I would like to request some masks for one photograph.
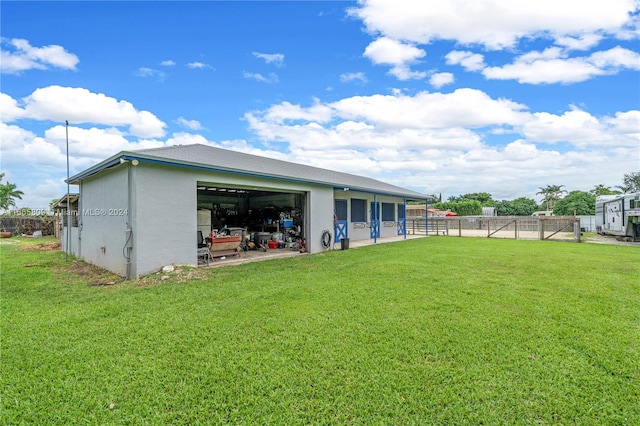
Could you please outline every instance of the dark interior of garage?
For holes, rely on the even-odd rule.
[[[305,193],[281,192],[206,184],[198,184],[197,189],[198,229],[205,237],[213,238],[217,236],[230,235],[241,236],[241,248],[245,250],[252,248],[274,248],[297,247],[304,243],[304,215]]]

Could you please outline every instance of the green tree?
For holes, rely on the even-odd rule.
[[[610,189],[610,188],[602,184],[599,184],[589,191],[590,194],[596,197],[602,195],[611,195],[618,194],[621,192],[619,191]]]
[[[463,200],[463,201],[436,203],[432,204],[434,208],[442,210],[448,210],[454,212],[460,216],[477,216],[482,215],[482,206],[479,201],[475,200]]]
[[[544,188],[540,187],[540,191],[535,194],[543,196],[543,201],[542,205],[546,207],[547,210],[554,210],[554,206],[557,201],[561,199],[562,195],[567,193],[567,191],[561,188],[565,185],[548,185]]]
[[[582,191],[572,191],[562,199],[558,200],[553,210],[556,216],[590,215],[595,215],[595,205],[596,197],[590,193]]]
[[[481,192],[479,193],[470,193],[458,196],[453,196],[449,197],[448,201],[453,202],[472,201],[476,201],[480,202],[482,207],[493,207],[496,205],[496,201],[493,199],[491,194],[486,192]]]
[[[534,199],[527,198],[522,197],[512,200],[507,200],[499,201],[496,206],[496,212],[498,216],[531,216],[534,212],[538,210],[538,206]]]
[[[624,193],[631,193],[640,191],[640,172],[631,172],[625,174],[623,178],[623,185],[617,187]]]
[[[23,191],[17,190],[17,186],[8,182],[6,184],[2,184],[1,182],[4,177],[5,173],[0,173],[0,205],[0,209],[8,209],[16,205],[15,203],[15,199],[22,199]]]

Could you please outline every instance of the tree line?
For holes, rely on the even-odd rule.
[[[613,195],[640,192],[640,172],[631,172],[624,175],[622,185],[611,188],[601,184],[597,185],[587,192],[578,190],[569,192],[564,189],[565,185],[549,185],[540,188],[536,195],[542,195],[543,199],[541,204],[530,198],[519,198],[512,200],[504,200],[498,201],[494,200],[491,194],[486,192],[472,193],[450,197],[444,203],[441,199],[431,205],[437,209],[451,211],[461,216],[477,216],[482,215],[482,207],[494,207],[498,216],[529,216],[538,211],[552,211],[555,216],[594,215],[596,197],[603,195]]]

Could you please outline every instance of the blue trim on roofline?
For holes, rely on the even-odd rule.
[[[97,165],[69,178],[66,182],[74,184],[113,166],[120,164],[121,160],[128,161],[136,160],[142,162],[155,164],[189,168],[199,170],[219,172],[251,177],[266,178],[282,181],[306,184],[313,184],[328,187],[333,187],[334,190],[342,190],[345,186],[336,186],[334,184],[291,178],[260,174],[253,172],[241,171],[178,161],[163,160],[136,155],[127,152],[123,152],[112,157]],[[406,193],[379,192],[364,188],[349,187],[350,191],[399,197],[407,197]],[[423,200],[424,198],[417,197],[415,198],[407,198],[413,200]]]

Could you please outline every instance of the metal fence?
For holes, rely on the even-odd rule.
[[[575,217],[523,217],[519,216],[495,217],[474,217],[467,216],[450,218],[429,217],[428,221],[424,218],[407,218],[407,233],[417,235],[423,234],[469,237],[504,238],[518,239],[541,240],[579,241],[581,236],[580,219]]]

